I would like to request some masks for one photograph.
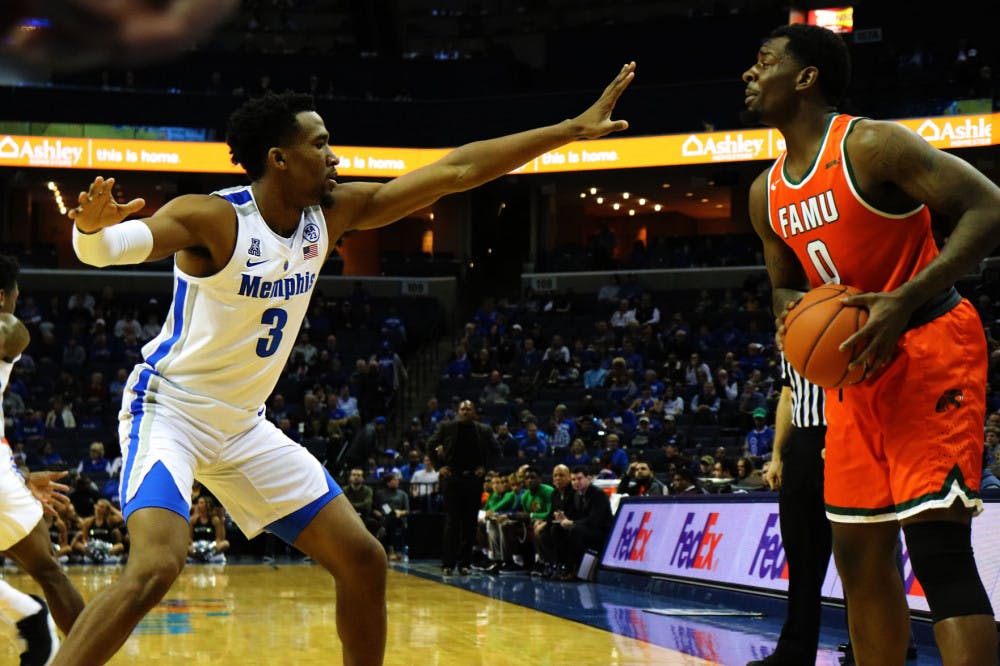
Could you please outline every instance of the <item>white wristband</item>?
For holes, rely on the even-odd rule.
[[[92,234],[83,233],[73,224],[72,244],[78,258],[84,263],[98,267],[143,263],[151,254],[153,247],[153,235],[149,227],[141,221],[132,220],[119,223]]]

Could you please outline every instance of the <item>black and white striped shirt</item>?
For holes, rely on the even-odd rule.
[[[799,428],[825,426],[826,422],[824,412],[824,389],[804,379],[790,364],[782,354],[781,360],[782,374],[782,386],[790,386],[792,402],[792,425]]]

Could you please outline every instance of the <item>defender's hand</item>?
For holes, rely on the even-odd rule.
[[[144,199],[137,198],[125,204],[120,204],[115,201],[113,194],[114,178],[105,179],[99,175],[86,191],[79,194],[77,207],[70,210],[68,214],[82,233],[94,233],[102,229],[121,222],[129,216],[141,210],[145,205]]]
[[[606,87],[601,96],[592,106],[575,118],[573,122],[579,125],[579,138],[598,138],[612,132],[622,131],[628,128],[628,122],[624,120],[611,120],[610,116],[620,96],[633,80],[636,66],[635,62],[630,62],[624,66],[612,82]]]

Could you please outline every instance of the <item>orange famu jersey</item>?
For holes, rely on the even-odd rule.
[[[805,270],[812,288],[827,283],[852,285],[866,292],[891,291],[909,280],[938,255],[938,250],[931,232],[931,215],[924,204],[909,212],[898,215],[881,211],[864,199],[853,179],[851,166],[844,147],[852,128],[861,118],[837,114],[830,120],[819,154],[801,181],[792,181],[785,169],[785,152],[779,156],[768,173],[768,213],[771,227],[794,251]]]

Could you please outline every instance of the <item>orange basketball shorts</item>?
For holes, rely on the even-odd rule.
[[[879,522],[903,519],[928,509],[950,507],[957,498],[977,514],[983,509],[979,494],[984,443],[985,389],[987,370],[987,349],[983,326],[973,306],[964,298],[955,308],[928,323],[904,333],[898,345],[898,355],[881,374],[858,385],[826,391],[825,413],[828,424],[825,461],[825,501],[828,518],[835,522]]]

